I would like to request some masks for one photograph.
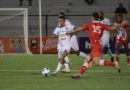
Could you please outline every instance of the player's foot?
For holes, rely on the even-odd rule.
[[[127,62],[127,65],[130,66],[130,62]]]
[[[56,76],[58,72],[54,71],[52,74],[52,76]]]
[[[91,67],[92,69],[92,61],[91,61],[88,63],[90,69]]]
[[[64,73],[70,73],[71,70],[68,68],[69,69],[65,68],[62,70],[60,70]]]
[[[80,75],[78,74],[74,74],[76,75],[72,75],[71,78],[76,79],[80,78]]]
[[[114,57],[111,57],[111,61],[114,62]]]
[[[121,72],[119,62],[115,61],[114,64],[115,62],[115,67],[118,71],[120,73]]]

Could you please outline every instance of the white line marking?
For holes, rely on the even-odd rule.
[[[42,70],[0,70],[0,72],[40,72]],[[88,70],[85,72],[117,72],[117,70]],[[70,70],[73,72],[78,72],[80,70]],[[124,70],[120,72],[128,72],[126,73],[130,72],[130,71],[129,71]],[[55,71],[53,70],[52,70],[50,71]]]

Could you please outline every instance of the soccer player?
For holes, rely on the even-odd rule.
[[[87,57],[87,56],[84,52],[80,52],[78,43],[76,35],[73,34],[71,37],[71,41],[70,39],[72,47],[72,49],[73,49],[75,54],[82,57],[82,58],[86,59]],[[65,13],[61,12],[60,11],[59,16],[60,18],[61,16],[65,18],[65,26],[66,25],[72,25],[70,21],[67,19],[65,17]],[[61,71],[64,72],[70,72],[70,68],[67,67],[70,65],[66,65],[70,63],[66,63],[65,63],[65,68]],[[68,56],[64,57],[67,59],[64,59],[68,61],[66,62],[69,62],[69,60]],[[62,55],[61,54],[58,49],[59,54],[58,52],[58,55]],[[75,26],[74,30],[76,28]],[[59,25],[60,27],[60,24]]]
[[[120,67],[118,62],[117,61],[113,62],[104,60],[100,60],[100,57],[103,49],[102,45],[100,41],[103,34],[103,31],[106,30],[115,30],[122,26],[123,25],[127,23],[125,22],[122,23],[124,24],[120,24],[115,26],[108,26],[99,22],[98,20],[99,18],[99,14],[95,12],[94,14],[93,12],[91,19],[93,21],[83,26],[76,28],[74,31],[66,33],[69,34],[73,34],[80,31],[88,29],[86,30],[89,30],[89,35],[91,43],[91,47],[92,47],[90,55],[91,56],[87,58],[81,68],[79,73],[76,74],[72,76],[70,76],[74,79],[80,78],[81,75],[85,72],[88,67],[88,63],[92,60],[94,60],[95,64],[98,66],[111,66],[115,67],[118,71],[119,73],[120,71]]]
[[[68,32],[72,31],[73,30],[75,26],[71,25],[65,25],[65,19],[62,15],[61,17],[59,17],[58,21],[60,25],[61,26],[58,25],[54,31],[53,33],[54,35],[50,37],[54,37],[52,38],[57,37],[58,37],[58,51],[60,51],[60,55],[59,56],[60,60],[56,69],[53,73],[53,75],[55,75],[59,72],[62,67],[64,63],[69,63],[65,61],[65,57],[67,56],[71,49],[71,40],[70,42],[71,36],[66,34]]]
[[[116,42],[115,49],[116,57],[116,61],[120,62],[119,61],[119,50],[120,46],[124,45],[122,46],[124,46],[127,58],[127,65],[129,65],[130,67],[130,56],[128,48],[128,42],[129,38],[128,38],[130,31],[128,29],[128,24],[125,25],[116,30],[115,32],[117,32],[116,37]],[[120,15],[118,16],[117,17],[117,23],[116,21],[115,25],[121,24],[123,21],[123,17],[124,16]]]
[[[101,42],[104,50],[107,51],[107,52],[110,56],[111,57],[111,61],[114,61],[114,57],[111,51],[109,43],[110,37],[110,31],[106,30],[104,30],[103,33],[103,35],[101,39]],[[100,22],[109,26],[111,26],[112,25],[110,20],[108,18],[104,17],[104,14],[101,10],[99,13],[99,20]],[[102,52],[101,59],[103,59],[103,54]]]

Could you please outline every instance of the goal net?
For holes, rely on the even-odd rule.
[[[23,53],[28,54],[29,54],[28,43],[28,12],[26,8],[0,8],[0,54],[10,54],[14,53],[16,54],[20,53],[25,54]]]

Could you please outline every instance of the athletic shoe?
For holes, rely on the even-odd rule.
[[[52,76],[56,76],[58,72],[54,71],[52,74]]]
[[[119,62],[115,61],[114,64],[115,62],[115,67],[118,71],[120,73],[121,72]]]
[[[78,75],[72,75],[71,78],[76,79],[80,78],[80,75],[76,74]]]
[[[127,65],[130,66],[130,61],[128,59],[127,61]]]
[[[69,69],[65,68],[62,70],[60,70],[64,73],[70,73],[71,70],[68,68]]]

